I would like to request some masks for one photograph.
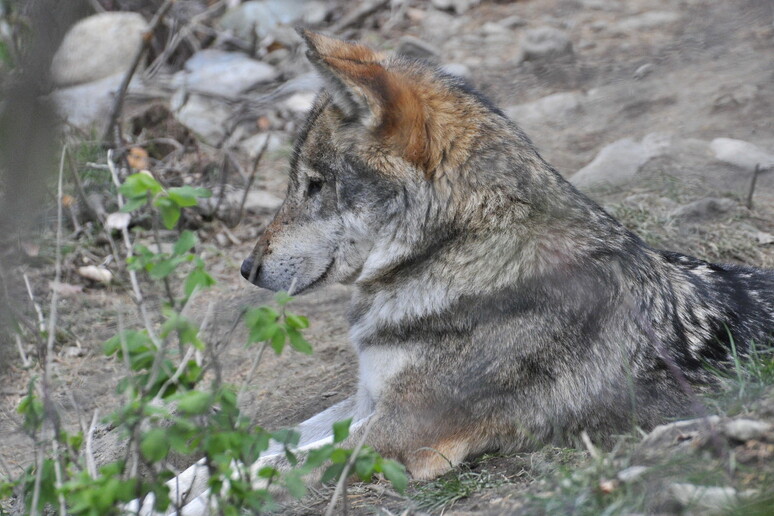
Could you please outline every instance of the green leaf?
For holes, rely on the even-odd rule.
[[[211,404],[211,395],[207,393],[195,390],[182,394],[178,401],[178,407],[181,412],[191,415],[201,414],[208,410]]]
[[[326,483],[339,478],[340,477],[345,465],[344,463],[334,463],[326,469],[321,478],[321,483]]]
[[[286,340],[286,336],[285,332],[282,328],[278,328],[276,332],[272,337],[270,344],[273,350],[279,355],[282,351],[284,347]]]
[[[190,297],[196,288],[207,288],[215,284],[216,280],[208,273],[203,268],[197,267],[190,272],[185,280],[184,289],[184,293],[186,297]]]
[[[303,498],[306,494],[307,490],[303,480],[300,475],[297,471],[291,471],[285,476],[284,481],[285,485],[292,496],[296,498]]]
[[[169,449],[169,442],[166,435],[166,430],[158,428],[152,429],[143,435],[140,445],[140,450],[144,457],[151,462],[154,463],[161,461],[167,456]]]
[[[188,207],[197,205],[197,198],[203,198],[212,196],[212,192],[204,188],[195,188],[187,185],[180,187],[176,187],[168,189],[168,195],[170,199],[180,207]]]
[[[193,248],[197,242],[196,234],[189,230],[187,230],[182,232],[178,240],[174,245],[173,250],[173,254],[178,255],[184,254]]]
[[[179,220],[181,213],[180,207],[168,198],[164,197],[159,197],[154,204],[158,208],[164,224],[167,229],[173,229]]]
[[[139,197],[127,200],[123,206],[121,207],[120,211],[124,213],[129,213],[145,206],[148,200],[147,197]]]
[[[355,470],[362,481],[370,481],[371,478],[375,470],[376,464],[376,455],[372,453],[365,453],[358,456],[355,462]]]
[[[150,174],[141,172],[129,175],[119,189],[120,193],[130,198],[147,197],[148,193],[154,196],[162,191],[162,186]]]
[[[328,444],[319,448],[313,449],[308,452],[305,463],[304,465],[310,468],[315,468],[321,466],[325,461],[329,459],[334,449],[332,445]]]
[[[334,443],[338,444],[346,439],[349,435],[349,431],[352,420],[351,418],[345,420],[333,423],[333,433]]]
[[[307,318],[303,316],[300,316],[292,314],[288,314],[286,317],[286,322],[288,326],[297,329],[305,329],[309,327],[309,322]]]
[[[400,493],[404,492],[408,483],[408,477],[404,466],[398,462],[390,459],[382,459],[380,466],[381,471],[384,475],[392,484],[395,489]]]
[[[330,459],[334,463],[340,464],[341,463],[345,463],[349,458],[351,454],[351,450],[349,450],[342,448],[336,448],[332,453]]]
[[[289,338],[291,347],[300,352],[306,354],[311,355],[313,352],[311,345],[306,340],[298,330],[289,327],[286,331]]]

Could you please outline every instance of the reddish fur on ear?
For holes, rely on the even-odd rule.
[[[410,79],[388,69],[382,64],[386,57],[382,54],[362,45],[347,42],[308,31],[301,31],[309,46],[311,59],[331,72],[347,86],[366,100],[377,122],[375,126],[378,136],[388,143],[396,153],[423,171],[428,180],[440,162],[440,153],[432,153],[428,125],[428,112],[417,87]]]

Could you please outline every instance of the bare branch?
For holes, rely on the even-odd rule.
[[[176,0],[165,0],[150,22],[148,29],[143,35],[141,44],[136,53],[130,67],[125,74],[115,97],[109,120],[102,140],[106,143],[111,140],[111,136],[121,114],[128,87],[131,80],[149,47],[153,37],[153,34],[166,13]],[[117,144],[120,145],[120,138]]]

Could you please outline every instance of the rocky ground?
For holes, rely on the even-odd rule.
[[[709,0],[527,0],[515,2],[462,0],[342,2],[267,1],[244,2],[181,2],[171,12],[165,40],[157,45],[130,85],[123,121],[123,138],[134,150],[128,165],[149,170],[166,182],[209,186],[223,200],[202,221],[192,221],[203,243],[200,249],[219,285],[190,308],[198,317],[214,306],[213,338],[222,334],[242,307],[271,303],[271,295],[247,284],[239,275],[239,264],[283,198],[292,140],[320,84],[306,63],[292,23],[299,23],[437,64],[471,82],[525,129],[547,161],[651,244],[715,261],[774,267],[774,5],[768,0],[717,1]],[[412,485],[408,497],[393,493],[387,484],[354,485],[349,492],[353,513],[546,514],[692,513],[728,512],[733,504],[747,504],[740,514],[774,514],[774,389],[774,367],[764,359],[728,383],[727,393],[704,400],[710,418],[657,430],[643,440],[636,434],[623,436],[615,450],[545,448],[537,453],[488,457],[432,483]],[[81,276],[80,266],[102,266],[107,250],[89,231],[89,209],[75,201],[73,220],[85,229],[70,236],[65,261],[57,349],[57,398],[68,426],[117,405],[114,388],[123,367],[101,355],[101,342],[115,333],[119,311],[128,326],[135,316],[127,284],[119,279],[108,285]],[[75,26],[55,57],[51,73],[58,86],[50,95],[79,150],[77,158],[91,200],[111,211],[110,200],[100,199],[105,159],[100,148],[86,142],[104,130],[115,92],[154,11],[102,13]],[[292,310],[310,317],[314,355],[267,356],[252,384],[244,408],[258,423],[272,428],[293,425],[353,393],[356,359],[347,344],[347,288],[335,287],[296,299]],[[25,466],[31,461],[32,444],[19,428],[14,409],[36,369],[17,356],[0,384],[0,455],[10,467]],[[25,243],[26,271],[36,300],[45,307],[51,292],[53,245],[50,237]],[[239,384],[248,374],[251,354],[239,333],[219,355],[225,380]],[[326,491],[286,510],[293,514],[318,514],[325,508]],[[123,47],[102,53],[100,41],[117,31]],[[268,149],[251,181],[253,161],[265,144]],[[108,458],[112,447],[104,443],[98,451]],[[246,189],[243,217],[239,208]]]

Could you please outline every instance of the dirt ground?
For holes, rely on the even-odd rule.
[[[428,10],[423,18],[399,20],[388,32],[359,29],[351,35],[384,49],[392,49],[402,35],[415,35],[439,48],[441,62],[463,63],[471,69],[471,82],[502,108],[525,103],[553,93],[571,91],[583,93],[583,109],[557,119],[528,120],[523,126],[544,157],[568,177],[591,161],[604,146],[626,136],[635,140],[657,131],[681,138],[708,141],[719,136],[744,140],[774,152],[774,4],[769,0],[738,0],[730,3],[711,0],[525,0],[516,2],[486,1],[460,16]],[[743,206],[752,175],[747,171],[677,150],[648,163],[640,177],[622,188],[590,190],[591,195],[652,243],[712,260],[774,266],[774,244],[762,245],[748,237],[751,229],[774,234],[774,172],[759,175],[752,211]],[[316,351],[310,357],[288,352],[279,357],[268,353],[251,384],[244,410],[260,424],[273,429],[293,425],[352,394],[358,364],[347,342],[348,288],[333,287],[297,298],[290,309],[311,319],[308,338]],[[57,342],[56,397],[67,425],[74,428],[80,419],[88,421],[95,410],[104,415],[118,402],[114,392],[123,367],[102,355],[101,343],[116,332],[118,311],[127,327],[136,319],[127,284],[104,287],[86,283],[82,293],[62,298],[59,308],[62,333]],[[239,265],[272,213],[251,216],[231,232],[242,243],[223,246],[206,239],[201,248],[218,285],[194,303],[191,313],[200,318],[213,305],[212,338],[223,335],[240,309],[270,303],[273,296],[246,283],[239,274]],[[20,431],[15,409],[35,369],[25,369],[17,356],[0,382],[0,455],[9,466],[22,468],[30,463],[33,443]],[[521,474],[529,456],[493,460],[485,463],[493,488],[455,504],[451,514],[509,514],[513,485],[531,481]],[[567,60],[538,64],[519,60],[519,37],[524,30],[546,24],[564,29],[573,41],[574,55]],[[732,211],[703,219],[697,224],[679,224],[668,219],[670,209],[706,197],[726,197],[740,201]],[[245,331],[239,331],[219,356],[225,381],[238,384],[247,376],[254,350],[244,348]],[[355,513],[371,514],[380,505],[398,510],[408,505],[377,485],[365,496],[362,490],[351,495]],[[287,170],[286,148],[264,165],[257,187],[282,198]],[[54,268],[44,260],[26,268],[38,303],[46,307]],[[677,13],[677,20],[636,29],[620,22],[652,11]],[[491,28],[492,24],[516,14],[526,23],[504,34]],[[318,514],[322,506],[310,504],[296,512]],[[64,282],[83,283],[77,276],[68,276]],[[495,480],[508,478],[508,488]],[[635,73],[647,64],[648,73]]]

